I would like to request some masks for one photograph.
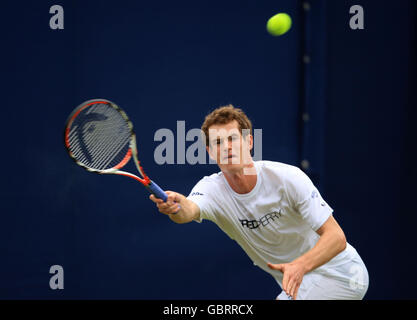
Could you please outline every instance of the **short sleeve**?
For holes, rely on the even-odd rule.
[[[213,205],[214,204],[211,193],[214,187],[212,182],[210,182],[209,178],[205,177],[196,184],[191,191],[187,198],[195,203],[200,209],[200,215],[199,219],[194,220],[199,223],[206,219],[215,222],[214,208]]]
[[[321,196],[319,192],[310,179],[304,172],[297,168],[295,171],[288,175],[286,186],[288,197],[295,210],[299,212],[302,217],[310,226],[316,232],[327,220],[333,212],[333,210]]]

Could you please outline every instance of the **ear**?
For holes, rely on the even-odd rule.
[[[252,152],[253,146],[253,136],[250,134],[248,134],[245,139],[248,144],[250,152],[251,150]]]
[[[244,149],[246,150],[241,150],[243,151],[244,161],[246,163],[250,163],[253,159],[252,160],[253,152],[253,136],[249,134],[244,138],[245,140],[245,145],[248,147]]]

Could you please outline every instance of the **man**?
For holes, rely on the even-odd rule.
[[[176,223],[200,222],[204,219],[211,220],[240,245],[257,266],[270,273],[284,290],[278,295],[277,300],[300,299],[363,299],[368,287],[368,272],[358,253],[346,240],[344,233],[332,215],[333,211],[323,199],[309,178],[298,168],[278,162],[264,161],[253,162],[250,152],[253,147],[252,124],[242,110],[229,105],[215,110],[207,116],[202,126],[202,130],[206,143],[206,148],[211,158],[216,160],[221,172],[204,178],[197,183],[188,197],[172,191],[167,191],[168,199],[166,203],[151,194],[150,199],[155,202],[160,212],[167,215]]]

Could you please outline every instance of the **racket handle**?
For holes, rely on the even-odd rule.
[[[163,200],[165,203],[167,200],[167,195],[155,182],[151,181],[149,185],[147,187],[148,190],[156,196],[154,197],[156,197]]]

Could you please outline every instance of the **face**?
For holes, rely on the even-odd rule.
[[[250,152],[253,146],[253,137],[249,134],[245,135],[244,139],[242,133],[239,129],[238,121],[234,120],[226,124],[217,124],[209,127],[209,145],[207,149],[211,158],[216,161],[222,171],[230,172],[239,171],[252,162],[252,158]]]

